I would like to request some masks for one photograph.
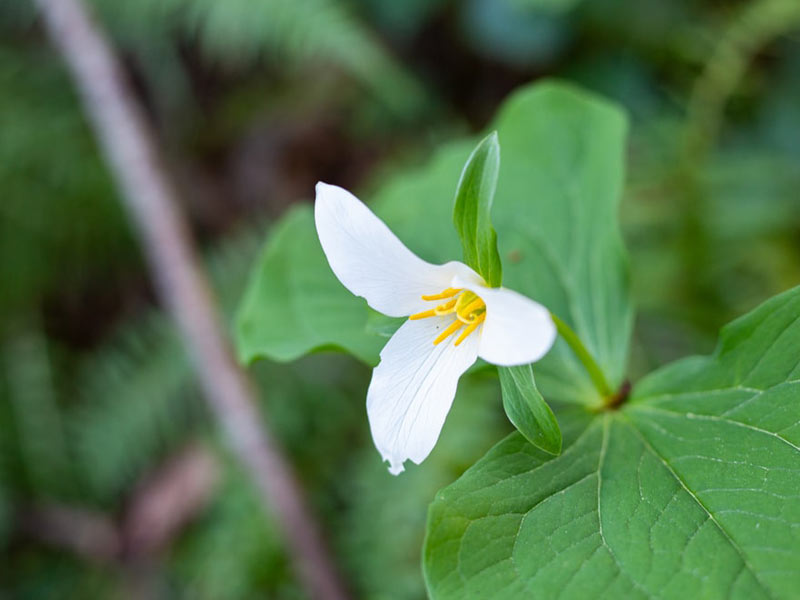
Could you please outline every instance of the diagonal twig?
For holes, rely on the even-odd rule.
[[[192,357],[211,409],[227,435],[227,439],[259,490],[266,510],[271,510],[283,532],[289,552],[301,580],[313,598],[342,599],[347,597],[325,548],[318,528],[307,507],[300,488],[290,467],[273,440],[261,426],[262,418],[256,407],[256,396],[252,383],[235,362],[185,221],[177,207],[176,195],[160,159],[153,134],[130,90],[113,51],[81,0],[36,0],[52,41],[63,56],[121,193],[122,199],[136,228],[161,298],[177,323],[184,342]]]

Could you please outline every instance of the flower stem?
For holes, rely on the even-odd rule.
[[[567,343],[585,368],[596,388],[605,401],[612,396],[612,392],[611,388],[598,364],[586,348],[578,336],[566,323],[553,313],[550,314],[555,324],[558,332]]]

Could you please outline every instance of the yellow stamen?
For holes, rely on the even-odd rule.
[[[487,313],[483,312],[474,319],[464,330],[457,339],[454,344],[454,346],[458,346],[465,339],[485,320],[486,314]]]
[[[460,329],[464,324],[459,320],[457,319],[447,328],[434,340],[433,344],[437,345],[441,342]]]
[[[433,309],[414,314],[409,317],[410,320],[417,320],[434,316],[442,316],[456,312],[456,298],[440,305]]]
[[[435,314],[440,315],[444,315],[449,314],[456,311],[456,306],[457,300],[453,299],[449,301],[438,306],[434,310]]]
[[[417,320],[426,318],[436,316],[436,311],[433,309],[414,314],[409,316],[409,320]]]
[[[436,316],[444,316],[455,312],[456,319],[434,340],[433,344],[437,345],[458,331],[466,325],[466,329],[461,332],[454,345],[457,346],[467,338],[486,318],[486,304],[478,295],[471,291],[464,290],[460,288],[448,288],[437,294],[421,296],[423,300],[428,301],[450,299],[436,307],[410,316],[408,320],[418,320]]]
[[[454,296],[459,293],[462,289],[448,288],[438,294],[430,295],[423,295],[421,298],[426,301],[437,300],[441,299],[450,298]]]

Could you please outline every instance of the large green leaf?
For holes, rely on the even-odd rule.
[[[622,380],[627,355],[632,314],[628,295],[626,266],[616,215],[623,177],[625,121],[621,113],[605,101],[567,85],[549,82],[522,89],[508,100],[491,126],[497,130],[503,156],[491,218],[497,233],[505,285],[543,303],[575,329],[615,386]],[[263,356],[284,361],[319,347],[341,346],[373,365],[384,339],[365,325],[368,313],[363,301],[350,295],[336,282],[320,250],[310,214],[291,213],[292,235],[286,235],[286,223],[272,236],[254,274],[239,316],[238,341],[241,358],[248,360]],[[395,177],[374,195],[372,208],[414,252],[433,263],[459,259],[461,246],[451,220],[452,201],[460,173],[475,142],[466,141],[444,147],[424,169]],[[567,346],[559,341],[546,359],[535,366],[537,382],[546,398],[576,403],[597,403],[597,391]]]
[[[351,295],[337,280],[331,271],[322,252],[316,233],[312,211],[307,207],[300,207],[290,212],[275,229],[257,266],[241,307],[237,325],[240,356],[246,361],[262,354],[278,360],[293,360],[315,348],[340,347],[367,362],[374,361],[384,339],[378,333],[370,335],[370,314],[364,301]]]
[[[547,84],[513,96],[501,112],[497,126],[504,157],[500,173],[493,217],[504,262],[504,283],[544,304],[572,327],[601,366],[612,385],[620,385],[626,365],[632,313],[628,292],[627,267],[617,219],[617,210],[623,182],[623,160],[626,125],[624,118],[613,106],[570,88]],[[595,402],[597,393],[581,365],[563,342],[559,342],[543,362],[537,364],[537,381],[546,398],[569,402]]]
[[[593,415],[579,406],[560,415],[567,450],[556,459],[534,448],[516,433],[503,440],[456,483],[441,491],[430,509],[424,569],[432,598],[523,598],[534,597],[793,598],[800,586],[800,287],[774,298],[722,330],[720,345],[712,356],[686,359],[656,372],[635,386],[634,397],[619,411]]]

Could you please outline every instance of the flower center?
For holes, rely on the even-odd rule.
[[[431,301],[448,300],[434,308],[410,316],[409,320],[417,320],[435,316],[442,316],[455,313],[456,319],[432,342],[435,346],[465,327],[455,342],[456,347],[467,338],[486,319],[486,306],[482,299],[474,293],[463,289],[447,288],[438,294],[430,295],[423,295],[422,300]]]

